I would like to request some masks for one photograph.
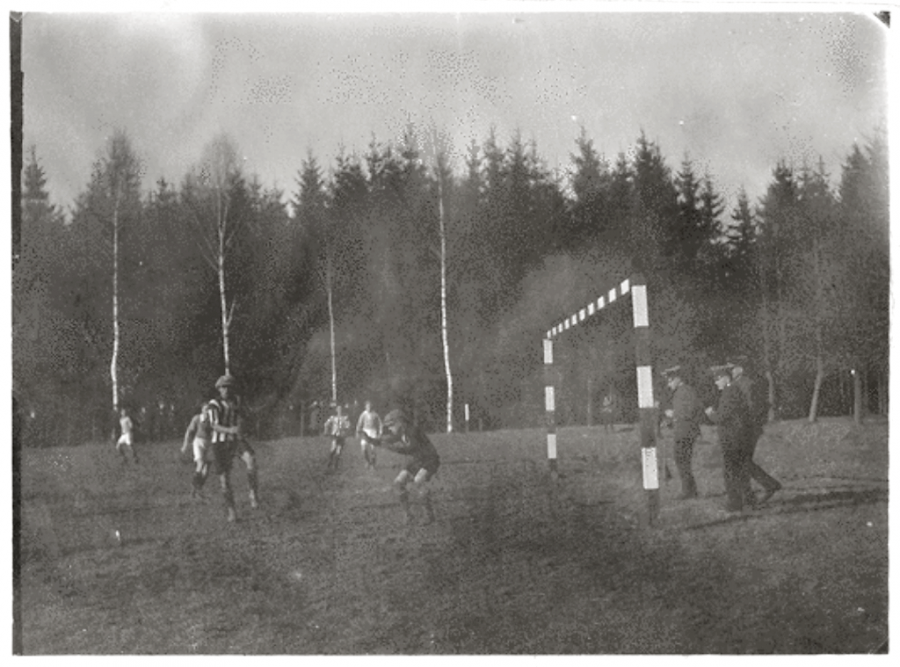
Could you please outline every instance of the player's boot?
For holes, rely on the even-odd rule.
[[[234,507],[228,507],[227,509],[226,518],[228,522],[232,523],[236,522],[236,513]]]
[[[255,490],[251,490],[249,494],[251,508],[258,509],[259,505],[257,493]]]

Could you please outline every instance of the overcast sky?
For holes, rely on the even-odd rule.
[[[834,178],[854,141],[865,141],[886,114],[886,36],[884,26],[864,13],[609,13],[584,11],[571,13],[317,14],[25,14],[23,36],[25,147],[35,143],[54,202],[67,207],[88,182],[91,167],[114,128],[126,129],[144,162],[148,189],[160,177],[178,183],[212,137],[223,131],[232,136],[244,157],[247,172],[258,174],[263,184],[294,194],[296,174],[309,150],[328,169],[342,144],[347,152],[364,153],[373,135],[381,142],[398,139],[409,120],[421,129],[433,125],[450,133],[457,151],[485,138],[491,125],[504,146],[517,127],[554,169],[566,167],[582,124],[600,152],[611,158],[632,146],[642,130],[659,145],[670,166],[677,170],[686,152],[701,173],[707,170],[732,205],[736,190],[744,185],[753,200],[762,195],[778,159],[815,164],[821,154]]]

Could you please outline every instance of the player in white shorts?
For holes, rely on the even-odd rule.
[[[190,447],[196,467],[192,477],[192,487],[191,498],[203,499],[202,489],[208,476],[209,469],[211,432],[211,422],[204,403],[199,412],[193,417],[185,433],[183,444],[181,448],[181,454],[185,455]]]
[[[368,400],[365,403],[365,409],[360,415],[356,427],[356,434],[360,441],[361,449],[368,469],[374,469],[376,462],[376,456],[374,443],[378,441],[382,433],[382,421],[378,413],[372,410],[372,402]]]
[[[120,410],[120,428],[121,434],[116,443],[116,449],[122,457],[123,463],[127,463],[127,456],[125,450],[129,452],[130,456],[134,463],[138,463],[138,459],[134,449],[133,422],[128,413],[127,409],[123,407]]]

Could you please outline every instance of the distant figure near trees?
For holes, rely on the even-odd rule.
[[[324,434],[330,436],[330,448],[328,461],[326,471],[329,472],[338,470],[342,453],[346,438],[351,433],[351,427],[349,416],[343,414],[343,409],[341,405],[337,405],[335,414],[329,417],[326,421],[323,428]]]
[[[613,395],[610,393],[604,396],[601,409],[601,423],[603,426],[605,432],[614,432],[614,415],[615,401]]]
[[[139,461],[134,448],[134,424],[126,407],[120,408],[120,417],[119,421],[120,427],[120,435],[116,443],[116,449],[121,456],[123,463],[127,463],[129,457],[136,465]]]

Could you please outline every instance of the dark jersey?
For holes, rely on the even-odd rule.
[[[439,454],[430,440],[420,428],[413,426],[406,428],[404,435],[396,435],[387,430],[381,437],[381,444],[387,448],[399,454],[410,456],[423,463],[439,463]]]

